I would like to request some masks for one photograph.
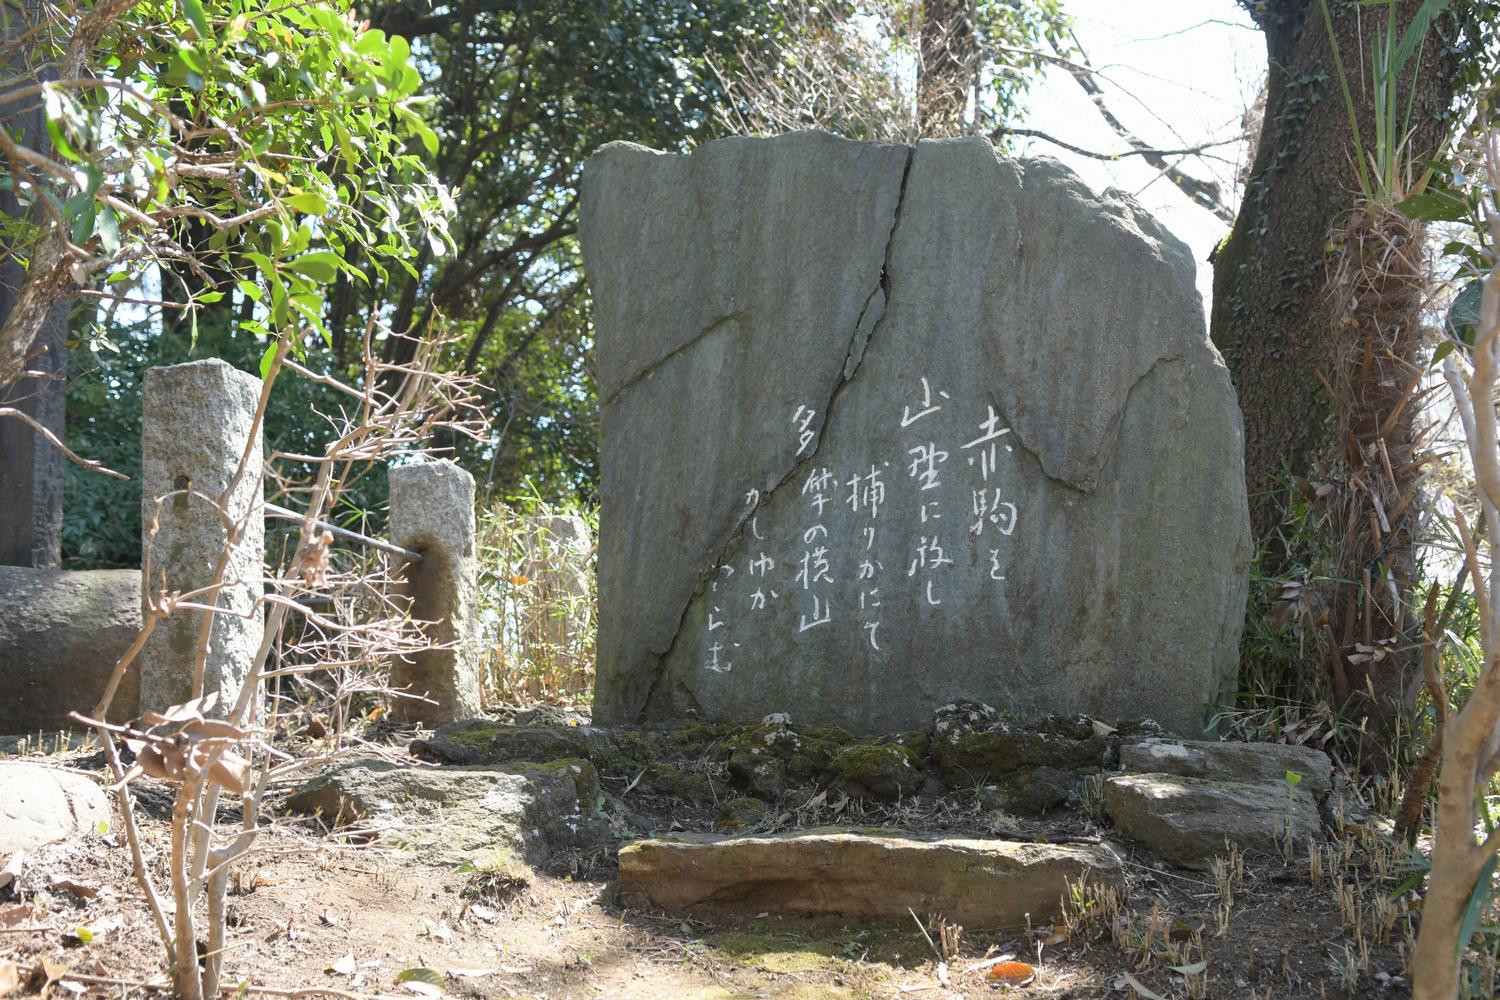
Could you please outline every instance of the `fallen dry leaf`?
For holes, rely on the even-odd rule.
[[[74,881],[68,878],[54,875],[48,878],[48,884],[50,888],[68,892],[80,898],[89,899],[97,897],[99,893],[98,888]]]
[[[19,967],[16,962],[8,960],[0,960],[0,994],[9,994],[18,990],[20,982]]]
[[[326,970],[328,972],[348,976],[353,974],[356,970],[356,961],[353,953],[349,953],[331,964]]]
[[[1035,968],[1028,963],[1019,961],[1008,961],[999,963],[993,966],[986,975],[986,980],[993,984],[1012,986],[1024,986],[1029,984],[1034,980],[1036,975]]]

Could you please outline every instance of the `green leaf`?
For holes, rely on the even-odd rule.
[[[321,216],[327,214],[328,206],[326,200],[319,194],[315,192],[304,192],[281,199],[284,205],[296,211],[310,215]]]
[[[1462,221],[1469,217],[1469,206],[1463,200],[1448,192],[1431,189],[1422,193],[1413,195],[1397,203],[1395,207],[1409,218],[1419,222]]]
[[[268,378],[273,363],[277,348],[278,342],[273,339],[261,356],[259,367],[260,377],[264,380]]]
[[[414,116],[409,121],[412,131],[415,132],[429,155],[436,155],[439,148],[438,136],[434,130],[418,117]]]
[[[1483,294],[1484,279],[1474,278],[1467,282],[1455,297],[1445,318],[1444,331],[1451,340],[1460,342],[1472,348],[1475,342],[1477,327]]]
[[[405,969],[395,976],[396,982],[421,982],[442,987],[444,983],[444,978],[441,972],[430,968],[419,967]]]
[[[1289,770],[1285,772],[1285,780],[1290,786],[1295,786],[1301,783],[1303,776],[1299,773]]]
[[[46,125],[50,141],[54,149],[66,158],[75,162],[83,162],[83,158],[73,148],[67,139],[60,121],[49,115],[46,120]]]
[[[114,210],[107,206],[100,206],[97,216],[97,232],[100,238],[101,247],[106,255],[111,255],[120,248],[120,234],[118,218]]]
[[[251,281],[244,279],[237,280],[237,288],[248,298],[256,302],[261,302],[263,297],[263,293],[260,287]]]
[[[181,0],[183,11],[197,32],[199,37],[206,40],[210,37],[208,21],[201,0]]]
[[[87,197],[78,207],[77,215],[72,218],[71,239],[76,244],[83,244],[93,235],[95,224],[95,215],[97,203],[93,197]]]
[[[1461,956],[1467,948],[1477,926],[1481,915],[1487,908],[1493,893],[1493,878],[1500,855],[1491,857],[1481,871],[1475,884],[1472,888],[1457,939],[1457,955]]]
[[[1431,364],[1434,368],[1441,363],[1457,346],[1456,340],[1448,339],[1440,343],[1434,351],[1431,360]]]
[[[337,275],[340,262],[338,255],[328,251],[314,251],[287,262],[288,268],[317,282],[326,284],[332,282]]]

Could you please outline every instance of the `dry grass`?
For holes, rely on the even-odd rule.
[[[545,702],[565,704],[586,703],[591,696],[594,676],[596,621],[596,513],[587,509],[530,501],[515,507],[498,501],[479,512],[478,541],[481,556],[480,605],[486,702],[491,705]]]

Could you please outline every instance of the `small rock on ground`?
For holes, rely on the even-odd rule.
[[[29,762],[0,761],[0,856],[8,856],[71,836],[96,831],[110,820],[111,813],[106,793],[98,784],[81,774]]]
[[[1298,848],[1323,834],[1316,799],[1301,785],[1293,785],[1284,780],[1219,781],[1165,774],[1124,774],[1104,780],[1104,805],[1117,833],[1164,860],[1186,867],[1206,870],[1214,857],[1226,854],[1226,841],[1246,849],[1273,852],[1288,830]]]
[[[1147,739],[1133,743],[1122,743],[1119,750],[1121,768],[1126,771],[1171,774],[1189,777],[1235,781],[1267,780],[1283,782],[1289,772],[1300,776],[1300,784],[1314,796],[1320,798],[1332,788],[1332,762],[1325,752],[1304,747],[1269,743],[1196,741],[1163,739]]]
[[[403,767],[381,761],[358,761],[307,782],[290,797],[287,805],[295,811],[321,815],[331,823],[364,822],[395,826],[385,838],[420,850],[423,856],[444,864],[460,863],[495,849],[511,851],[531,865],[544,865],[560,852],[596,850],[608,840],[608,824],[595,808],[599,785],[592,765],[583,760],[562,760],[544,764],[518,763],[509,767]]]

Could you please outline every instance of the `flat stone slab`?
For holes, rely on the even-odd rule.
[[[561,851],[598,849],[608,838],[608,825],[595,809],[599,783],[592,765],[583,760],[561,760],[544,764],[524,763],[495,767],[404,767],[381,761],[354,762],[309,781],[289,797],[288,806],[295,811],[319,815],[334,825],[358,823],[391,827],[384,839],[415,850],[424,858],[440,864],[458,864],[499,847],[534,865],[542,865]]]
[[[1057,915],[1070,883],[1085,877],[1113,884],[1123,879],[1120,862],[1107,848],[1084,845],[1053,845],[993,840],[923,839],[826,829],[784,835],[732,838],[693,836],[636,841],[619,852],[619,900],[626,905],[652,905],[668,911],[721,916],[792,913],[870,918],[910,919],[907,908],[921,914],[940,914],[969,928],[1009,928],[1041,923]]]
[[[1308,841],[1322,837],[1322,827],[1316,799],[1300,784],[1294,786],[1283,780],[1219,781],[1165,774],[1124,774],[1104,779],[1104,805],[1116,833],[1164,860],[1184,867],[1207,870],[1213,858],[1226,854],[1228,842],[1255,851],[1276,852],[1288,829],[1299,851]]]
[[[750,723],[774,712],[863,734],[912,730],[959,697],[1003,705],[1020,718],[1078,712],[1109,719],[1151,716],[1176,733],[1202,734],[1206,705],[1232,694],[1251,554],[1239,411],[1224,363],[1207,339],[1190,251],[1123,192],[1095,193],[1056,160],[1000,158],[984,139],[923,141],[911,148],[802,132],[766,139],[728,137],[679,156],[612,142],[586,164],[579,231],[595,308],[601,427],[601,515],[596,723],[614,725],[683,718]]]
[[[105,790],[84,775],[28,762],[0,761],[0,859],[69,837],[97,833],[112,817]]]
[[[1332,762],[1326,753],[1312,748],[1268,743],[1195,741],[1152,738],[1132,743],[1122,743],[1119,750],[1121,768],[1126,771],[1174,774],[1181,776],[1233,781],[1264,781],[1283,782],[1288,773],[1300,775],[1302,787],[1319,799],[1332,790]]]

